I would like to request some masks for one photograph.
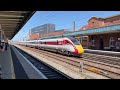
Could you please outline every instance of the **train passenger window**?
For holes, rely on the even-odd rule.
[[[72,37],[67,37],[76,45],[80,45],[80,42],[74,38]]]

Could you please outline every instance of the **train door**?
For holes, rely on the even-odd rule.
[[[104,44],[102,36],[99,41],[99,49],[102,50],[104,49]]]

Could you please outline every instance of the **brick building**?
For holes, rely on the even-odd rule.
[[[82,30],[86,30],[92,28],[96,28],[106,26],[117,24],[120,24],[120,15],[113,15],[115,16],[105,17],[107,18],[95,17],[95,16],[90,18],[88,21],[88,24],[83,26],[83,27],[79,29]]]
[[[112,32],[114,31],[111,32],[110,30],[106,32],[96,33],[89,35],[88,36],[89,41],[88,42],[89,46],[87,47],[93,49],[108,50],[112,50],[116,49],[120,50],[120,31],[116,31]],[[115,16],[105,17],[107,18],[96,17],[92,17],[88,20],[88,24],[84,26],[81,28],[79,29],[82,30],[87,30],[95,28],[99,28],[103,29],[100,27],[103,27],[115,25],[120,24],[120,15],[113,15]]]
[[[54,35],[63,34],[65,33],[65,30],[63,28],[62,30],[58,30],[53,32],[43,34],[39,34],[39,33],[29,35],[29,39],[31,40],[41,38],[46,36],[50,36]]]

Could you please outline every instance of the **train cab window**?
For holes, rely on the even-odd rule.
[[[69,37],[70,40],[76,45],[80,45],[80,42],[74,38],[73,37]]]

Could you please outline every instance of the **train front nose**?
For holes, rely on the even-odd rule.
[[[82,45],[75,45],[76,49],[78,50],[78,54],[83,54],[84,53],[84,49],[83,49]]]

